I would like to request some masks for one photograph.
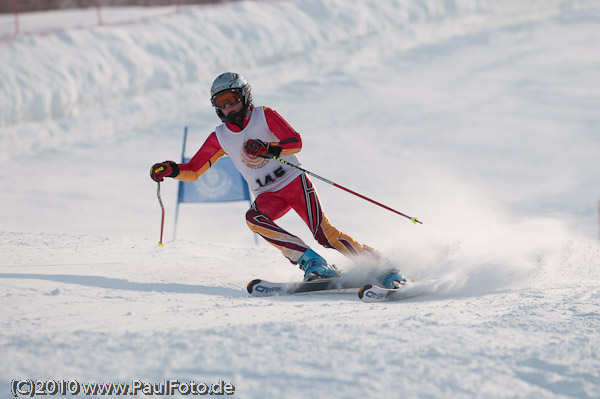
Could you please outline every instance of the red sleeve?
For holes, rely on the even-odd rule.
[[[217,161],[217,160],[226,153],[222,148],[216,136],[216,132],[212,132],[201,147],[188,163],[179,164],[180,174],[175,178],[184,181],[194,181],[197,179]]]
[[[302,147],[301,135],[293,129],[276,111],[268,107],[264,107],[264,111],[267,124],[271,132],[279,139],[279,143],[269,143],[275,145],[276,145],[282,148],[282,155],[291,154],[299,152]]]

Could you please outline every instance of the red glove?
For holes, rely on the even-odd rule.
[[[251,155],[265,158],[268,152],[269,148],[269,144],[257,139],[251,139],[246,141],[245,146],[245,150],[247,154]]]
[[[151,179],[157,182],[160,182],[164,180],[164,177],[175,177],[180,174],[179,167],[175,162],[171,161],[167,161],[155,164],[151,167],[150,172]]]
[[[265,158],[271,158],[270,154],[271,155],[279,156],[282,150],[282,148],[276,145],[271,145],[262,141],[258,139],[251,139],[246,141],[245,146],[245,152],[250,155]]]

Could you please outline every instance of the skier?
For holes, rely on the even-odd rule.
[[[376,251],[335,228],[323,212],[315,189],[306,174],[269,158],[269,153],[294,164],[299,165],[296,155],[302,148],[301,136],[272,108],[253,105],[251,87],[243,77],[237,73],[227,72],[216,77],[211,88],[211,102],[222,123],[210,135],[194,156],[188,163],[178,164],[172,161],[166,161],[152,165],[150,172],[151,178],[158,182],[169,176],[184,181],[194,181],[210,168],[222,155],[228,155],[249,185],[256,199],[246,214],[247,224],[251,230],[279,249],[292,264],[297,264],[304,272],[304,281],[338,276],[342,272],[334,265],[330,264],[298,237],[281,228],[274,221],[286,214],[290,209],[294,209],[307,225],[318,243],[327,248],[333,248],[350,258],[366,254],[376,259],[380,257]],[[406,280],[396,269],[386,272],[382,279],[383,286],[389,288],[401,286]]]

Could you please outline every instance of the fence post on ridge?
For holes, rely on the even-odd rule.
[[[102,25],[103,23],[102,24],[101,6],[101,0],[96,0],[95,3],[96,3],[97,17],[98,25]]]
[[[13,0],[13,4],[14,24],[14,34],[16,37],[19,33],[19,22],[18,17],[19,11],[18,4],[18,0]]]

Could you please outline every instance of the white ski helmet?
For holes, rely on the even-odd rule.
[[[211,103],[215,108],[217,114],[222,122],[233,122],[237,119],[244,116],[247,110],[252,103],[252,98],[251,87],[242,75],[232,72],[227,72],[218,76],[214,81],[211,87]],[[225,91],[237,91],[241,97],[243,104],[242,110],[236,113],[225,116],[215,102],[215,97],[220,93]]]

